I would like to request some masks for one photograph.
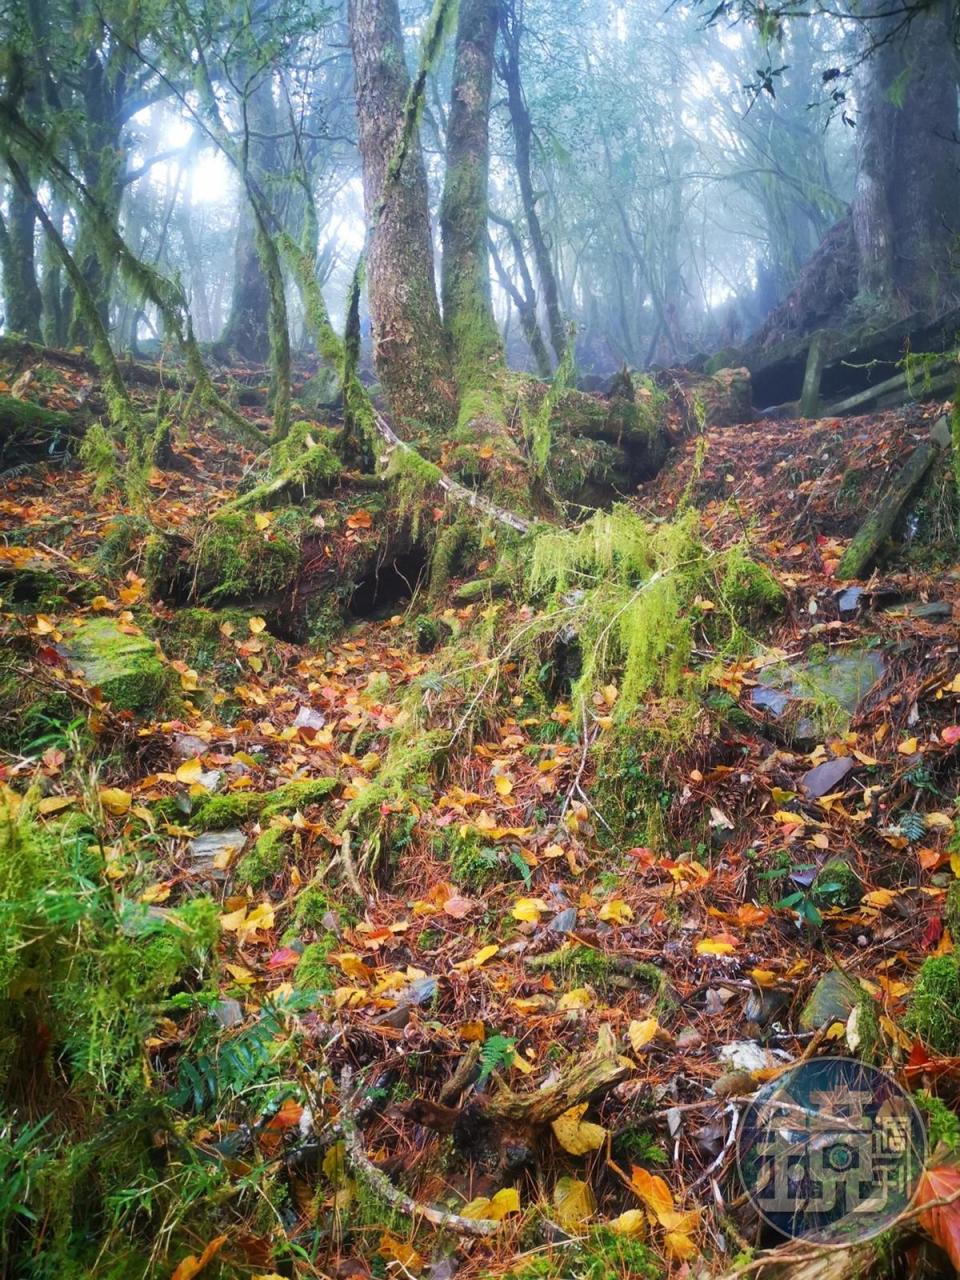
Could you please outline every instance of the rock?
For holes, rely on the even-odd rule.
[[[820,978],[802,1010],[799,1019],[800,1029],[807,1031],[814,1031],[837,1022],[846,1023],[852,1010],[860,1002],[861,990],[857,982],[838,969],[832,969]]]
[[[244,832],[238,829],[233,828],[220,831],[206,832],[190,840],[187,850],[191,860],[189,869],[194,873],[207,875],[216,880],[224,881],[227,876],[227,868],[233,857],[242,850],[246,843],[247,838]],[[218,857],[222,865],[216,865]]]
[[[795,664],[782,663],[764,670],[762,682],[751,691],[751,702],[781,723],[786,735],[797,742],[821,740],[829,731],[838,729],[837,718],[852,716],[858,709],[867,693],[886,674],[887,664],[882,652],[864,647],[860,649],[829,655],[825,660]]]
[[[753,1041],[739,1041],[726,1044],[720,1047],[718,1055],[720,1061],[732,1071],[739,1072],[749,1072],[766,1069],[770,1065],[767,1053],[759,1044]]]
[[[695,1027],[689,1026],[685,1026],[678,1034],[675,1041],[677,1049],[684,1050],[691,1050],[699,1047],[703,1042],[703,1037]]]
[[[178,758],[186,760],[201,756],[210,749],[210,743],[190,733],[177,732],[172,735],[171,742],[174,751]]]
[[[554,931],[566,934],[570,933],[576,928],[577,920],[577,909],[574,907],[568,907],[557,914],[549,923],[548,928]]]
[[[801,777],[800,785],[808,799],[817,799],[833,791],[855,767],[855,760],[850,757],[837,757],[813,768]]]
[[[241,1024],[244,1019],[243,1009],[239,1001],[233,998],[224,998],[215,1004],[211,1011],[211,1015],[223,1029],[227,1029]]]
[[[856,615],[860,608],[862,599],[864,595],[864,588],[857,586],[850,586],[838,592],[836,598],[838,610],[841,619],[849,619]]]
[[[96,617],[76,624],[71,632],[64,634],[61,649],[68,663],[117,710],[142,711],[153,710],[162,704],[171,690],[170,672],[163,663],[153,642],[142,633],[128,634],[113,617]]]

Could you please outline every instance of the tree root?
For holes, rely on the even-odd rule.
[[[422,1219],[435,1227],[451,1231],[462,1236],[481,1238],[491,1236],[501,1224],[489,1219],[470,1219],[436,1206],[418,1202],[395,1187],[383,1172],[377,1169],[366,1153],[355,1120],[355,1097],[352,1092],[352,1069],[344,1065],[341,1076],[342,1103],[341,1108],[341,1120],[347,1164],[380,1197],[400,1213],[415,1219]]]

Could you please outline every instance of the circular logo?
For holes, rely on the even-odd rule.
[[[855,1060],[830,1057],[803,1062],[765,1085],[751,1102],[744,1115],[736,1150],[740,1175],[747,1194],[762,1217],[782,1235],[818,1243],[838,1243],[866,1239],[883,1231],[912,1202],[928,1151],[922,1118],[909,1095],[889,1075]]]

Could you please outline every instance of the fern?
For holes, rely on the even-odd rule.
[[[477,1083],[482,1086],[494,1072],[503,1070],[512,1064],[515,1052],[516,1038],[507,1037],[497,1033],[485,1040],[480,1052],[479,1064],[481,1072]]]

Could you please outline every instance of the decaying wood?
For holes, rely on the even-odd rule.
[[[820,389],[824,358],[824,335],[822,330],[812,335],[808,352],[800,401],[800,417],[811,418],[816,417],[820,402]]]
[[[379,1196],[396,1210],[414,1219],[421,1219],[436,1227],[451,1231],[462,1236],[486,1238],[495,1232],[501,1224],[491,1219],[470,1219],[433,1205],[418,1202],[395,1187],[381,1170],[377,1169],[366,1153],[356,1122],[352,1069],[344,1065],[341,1077],[342,1099],[340,1121],[343,1132],[346,1161],[356,1174]]]
[[[602,1047],[572,1063],[555,1083],[527,1094],[518,1094],[505,1087],[491,1098],[484,1109],[487,1117],[494,1122],[509,1122],[534,1127],[546,1125],[566,1111],[600,1093],[607,1091],[626,1077],[633,1070],[632,1063],[617,1054],[612,1045]]]
[[[921,484],[928,471],[943,449],[950,446],[949,424],[946,417],[939,419],[931,431],[929,439],[918,445],[894,480],[887,494],[863,523],[841,559],[837,572],[838,579],[859,578],[872,565],[884,543],[890,535],[900,515]]]
[[[950,388],[957,380],[956,364],[950,357],[931,365],[927,371],[928,379],[922,379],[919,387],[910,387],[911,378],[907,371],[903,371],[894,376],[831,405],[824,412],[823,416],[838,416],[856,411],[861,411],[883,399],[903,394],[903,399],[914,398],[920,399]],[[954,366],[952,371],[946,371],[949,364]]]
[[[723,1274],[719,1280],[784,1280],[867,1280],[884,1260],[882,1252],[875,1241],[867,1241],[844,1247],[805,1248],[794,1242],[740,1267],[735,1268]]]

